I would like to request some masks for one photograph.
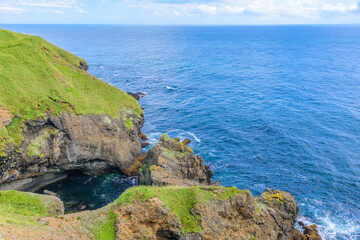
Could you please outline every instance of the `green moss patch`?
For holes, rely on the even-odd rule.
[[[130,118],[126,120],[125,123],[125,127],[127,130],[131,130],[135,127],[134,126],[133,122],[131,118]]]
[[[44,156],[40,149],[41,147],[41,146],[45,145],[45,143],[46,139],[50,136],[48,132],[42,132],[44,133],[40,136],[39,136],[33,140],[32,141],[29,145],[28,148],[28,152],[27,154],[29,157],[33,157],[37,156],[41,158],[44,157]]]

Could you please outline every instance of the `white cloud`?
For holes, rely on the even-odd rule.
[[[77,1],[73,0],[49,0],[43,1],[45,0],[40,1],[36,0],[19,0],[16,2],[20,5],[25,6],[37,7],[48,8],[73,8],[77,6]]]
[[[217,8],[215,6],[211,6],[203,4],[200,4],[195,7],[195,8],[205,13],[214,14],[217,12]]]
[[[180,16],[181,15],[192,15],[201,13],[210,14],[233,14],[240,15],[238,14],[260,15],[267,18],[276,17],[289,17],[312,18],[319,18],[330,12],[340,14],[347,14],[358,10],[358,4],[354,2],[348,4],[340,3],[329,3],[329,0],[225,0],[211,1],[206,3],[203,1],[196,2],[196,0],[171,3],[155,2],[148,0],[142,0],[140,4],[132,6],[135,7],[147,9],[158,12],[162,12],[165,14]]]
[[[0,13],[18,13],[27,12],[27,10],[22,8],[18,8],[9,6],[0,6]]]
[[[335,5],[325,4],[322,7],[323,12],[324,11],[333,12],[345,13],[350,11],[354,11],[358,10],[358,4],[356,3],[347,6],[341,3]]]
[[[86,12],[83,9],[84,5],[77,2],[77,0],[7,0],[0,3],[0,11],[14,12],[17,13],[25,12],[35,10],[39,12],[47,12],[60,13],[64,13],[64,9],[67,9],[82,13]]]

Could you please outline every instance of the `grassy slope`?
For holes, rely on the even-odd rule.
[[[39,195],[14,191],[0,191],[0,224],[14,224],[21,227],[28,226],[34,226],[38,227],[42,225],[37,220],[38,217],[50,216],[48,209],[49,199],[46,199],[46,196],[43,198]]]
[[[237,195],[244,194],[246,190],[240,190],[234,187],[176,187],[172,186],[160,187],[138,186],[126,190],[115,202],[103,208],[97,210],[79,213],[78,218],[76,214],[69,214],[64,216],[54,217],[59,221],[64,221],[68,219],[76,219],[82,229],[86,229],[90,237],[96,239],[115,239],[117,216],[113,210],[116,206],[144,201],[152,197],[156,196],[166,204],[172,211],[180,219],[184,233],[195,232],[201,232],[202,230],[198,216],[191,215],[191,210],[196,203],[204,203],[208,202],[212,199],[217,199],[226,200]],[[43,229],[42,231],[48,231],[47,226],[36,220],[39,217],[48,215],[43,206],[44,204],[39,198],[35,198],[27,193],[23,193],[14,191],[0,192],[0,222],[6,226],[18,229],[27,228],[33,226]],[[217,191],[208,191],[212,189]]]
[[[142,110],[135,99],[134,99],[124,92],[96,78],[85,71],[79,69],[80,63],[85,61],[53,45],[38,37],[20,34],[0,29],[0,106],[5,107],[12,115],[19,114],[22,118],[13,120],[13,123],[0,133],[0,153],[4,150],[3,147],[11,141],[18,145],[20,144],[22,139],[21,130],[25,121],[34,119],[45,116],[45,111],[51,111],[58,114],[71,106],[74,112],[78,114],[107,114],[113,117],[117,117],[121,112],[133,112],[140,116]]]

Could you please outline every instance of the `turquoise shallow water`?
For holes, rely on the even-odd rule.
[[[295,195],[300,207],[299,219],[309,223],[317,223],[324,239],[360,239],[360,26],[341,25],[332,26],[178,27],[161,27],[81,25],[4,25],[0,27],[25,33],[37,35],[86,59],[90,66],[89,72],[109,83],[126,91],[144,92],[148,95],[139,102],[145,108],[146,120],[144,130],[154,144],[164,131],[173,137],[190,138],[195,152],[204,156],[205,162],[214,168],[216,180],[221,179],[223,184],[249,189],[257,196],[267,188],[277,188],[291,192]],[[110,191],[117,186],[109,183],[102,189],[114,198],[120,193]]]

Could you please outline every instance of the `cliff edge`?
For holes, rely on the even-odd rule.
[[[94,173],[109,169],[118,169],[126,173],[128,169],[132,169],[137,157],[142,154],[140,135],[144,120],[143,111],[136,100],[128,94],[98,79],[87,72],[88,66],[84,60],[61,49],[47,42],[39,37],[20,34],[0,29],[0,185],[0,189],[12,189],[29,190],[35,188],[38,183],[32,178],[38,176],[44,177],[41,182],[54,181],[60,177],[68,171],[77,170],[90,173]]]

